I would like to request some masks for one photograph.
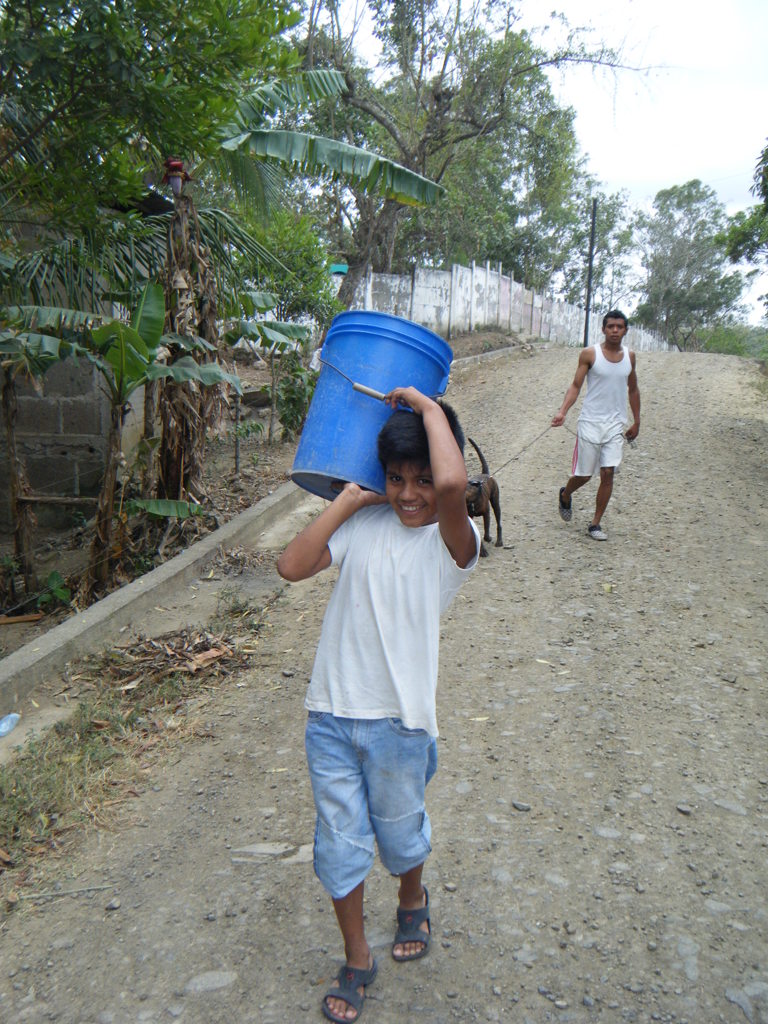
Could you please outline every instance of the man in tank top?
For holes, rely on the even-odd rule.
[[[572,517],[572,494],[587,483],[599,468],[600,476],[594,515],[587,531],[591,539],[604,541],[608,538],[600,523],[611,496],[615,468],[621,463],[624,439],[632,441],[638,436],[640,424],[640,394],[637,380],[635,353],[621,344],[628,330],[628,319],[621,311],[613,310],[604,315],[602,327],[604,336],[602,344],[584,348],[580,354],[574,380],[566,392],[561,408],[552,420],[552,426],[563,426],[568,411],[578,398],[583,382],[587,380],[587,392],[577,424],[577,439],[572,461],[572,474],[565,486],[559,490],[558,508],[561,518],[568,523]],[[627,429],[627,398],[634,422]]]

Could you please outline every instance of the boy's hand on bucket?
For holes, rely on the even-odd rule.
[[[331,489],[340,495],[344,494],[346,500],[353,499],[360,508],[378,504],[382,504],[388,502],[386,496],[362,487],[355,483],[339,480],[332,482]]]
[[[398,387],[390,391],[385,397],[384,401],[394,409],[399,405],[408,408],[417,413],[421,413],[432,403],[432,399],[424,395],[414,387]]]

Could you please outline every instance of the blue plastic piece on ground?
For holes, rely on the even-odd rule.
[[[20,715],[16,713],[10,713],[1,718],[0,719],[0,736],[4,736],[11,732],[15,727],[20,719]]]

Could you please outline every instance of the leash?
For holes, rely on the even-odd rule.
[[[536,437],[522,448],[521,450],[496,469],[492,475],[496,476],[511,463],[516,460],[537,442],[547,434],[552,427],[550,425]],[[576,432],[563,424],[563,428],[574,437],[578,436]],[[627,439],[626,442],[630,448],[636,448],[636,441]]]
[[[518,453],[514,455],[503,464],[495,470],[493,476],[497,475],[511,463],[516,460],[537,442],[548,433],[552,426],[547,426],[544,431],[523,447]]]
[[[364,394],[381,401],[387,399],[385,394],[354,381],[336,366],[319,356],[319,362],[333,370],[349,382],[355,391]],[[551,428],[550,424],[540,434],[527,444],[517,453],[495,470],[493,475],[497,475],[510,464],[518,459],[530,448],[548,433]],[[565,430],[573,436],[577,436],[575,432],[563,424]],[[635,446],[635,441],[628,441],[631,448]]]

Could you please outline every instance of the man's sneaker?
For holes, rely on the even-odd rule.
[[[563,496],[565,488],[561,488],[559,492],[558,503],[558,508],[560,516],[566,522],[570,521],[572,517],[572,508],[570,499],[567,505],[564,503]]]
[[[598,541],[605,541],[608,539],[606,534],[599,525],[592,524],[588,527],[587,532],[592,539]]]

